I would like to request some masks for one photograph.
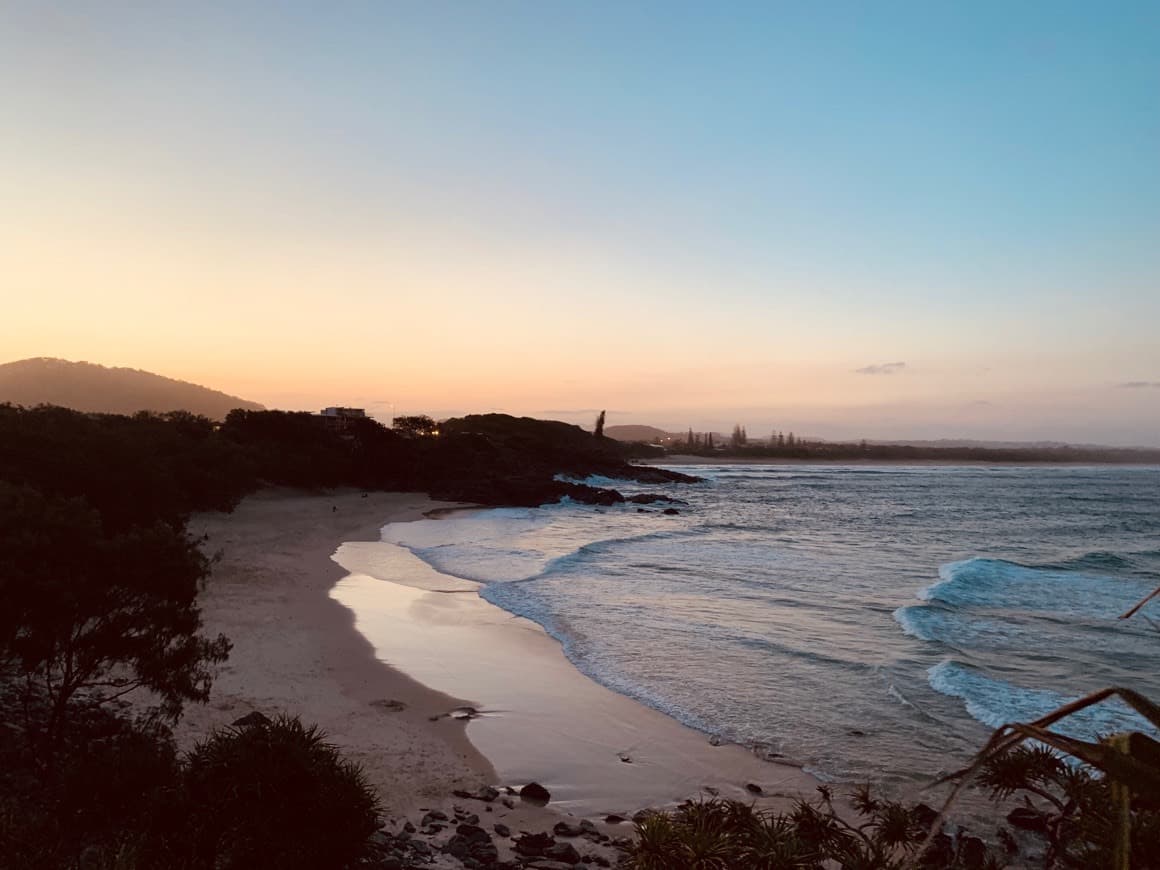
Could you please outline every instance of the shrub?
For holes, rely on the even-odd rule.
[[[820,797],[813,802],[799,801],[788,815],[763,812],[741,802],[713,799],[686,802],[671,813],[651,813],[635,825],[638,836],[626,864],[632,870],[816,870],[836,866],[849,870],[900,870],[908,866],[948,868],[990,868],[999,866],[976,838],[960,837],[956,842],[942,834],[923,850],[933,811],[921,805],[910,806],[873,798],[866,787],[850,795],[860,820],[856,825],[844,819],[833,809],[830,790],[819,786]]]
[[[366,854],[368,839],[377,827],[378,800],[358,765],[343,758],[316,726],[305,727],[297,717],[280,717],[274,721],[221,730],[196,747],[188,757],[184,792],[198,861],[215,868],[241,868],[265,866],[284,868],[345,868],[357,864]]]

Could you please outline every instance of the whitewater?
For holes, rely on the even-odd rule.
[[[562,644],[567,657],[590,678],[715,737],[754,747],[761,755],[798,762],[823,779],[909,789],[960,766],[1000,723],[1034,718],[1067,701],[1108,685],[1128,685],[1160,699],[1160,633],[1148,620],[1160,620],[1160,602],[1153,602],[1130,622],[1116,618],[1160,583],[1160,467],[968,467],[707,465],[680,467],[705,481],[646,490],[685,500],[678,515],[664,515],[662,505],[599,507],[566,503],[541,508],[483,510],[385,527],[383,540],[405,547],[441,574],[482,583],[481,596],[509,612],[535,620]],[[1125,707],[1113,705],[1085,712],[1066,723],[1063,730],[1085,737],[1148,725]],[[632,494],[645,488],[622,481],[588,480]]]

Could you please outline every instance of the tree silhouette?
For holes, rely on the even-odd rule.
[[[212,640],[198,634],[202,624],[195,598],[211,564],[184,530],[162,522],[106,534],[99,515],[81,499],[47,498],[30,488],[0,483],[0,601],[0,661],[22,677],[26,707],[44,713],[31,727],[49,752],[65,729],[72,702],[95,708],[141,687],[156,693],[161,716],[175,721],[185,701],[207,699],[214,664],[225,661],[231,644],[222,636]]]
[[[428,415],[412,415],[410,416],[402,416],[394,418],[392,428],[397,432],[408,437],[421,437],[435,435],[438,431],[438,423]]]
[[[594,434],[598,438],[602,438],[604,429],[606,412],[601,410],[596,420]]]

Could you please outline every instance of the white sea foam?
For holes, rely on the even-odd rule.
[[[963,700],[967,711],[977,721],[994,728],[1013,722],[1031,722],[1076,699],[1049,690],[1020,687],[1011,683],[989,677],[976,669],[952,660],[946,660],[928,669],[928,679],[932,688],[943,694]],[[1145,719],[1117,700],[1081,710],[1054,726],[1059,732],[1083,739],[1092,740],[1104,735],[1129,730],[1140,730],[1156,734],[1156,729]]]
[[[974,558],[942,565],[939,570],[940,581],[919,592],[920,599],[961,607],[975,607],[1061,614],[1073,616],[1113,619],[1147,594],[1152,585],[1149,581],[1046,568],[1030,567],[999,559]]]
[[[960,727],[972,717],[991,723],[1040,715],[1066,699],[1108,685],[1131,681],[1154,695],[1160,654],[1146,622],[1113,619],[1159,582],[1160,556],[1134,529],[1153,527],[1160,516],[1160,496],[1143,506],[1122,502],[1120,492],[1160,493],[1160,472],[1113,469],[1090,471],[877,469],[806,467],[713,466],[688,469],[709,479],[704,485],[657,488],[692,503],[677,516],[637,512],[637,505],[602,507],[564,502],[544,508],[484,510],[386,527],[383,540],[400,544],[430,569],[432,584],[449,575],[481,581],[483,598],[546,627],[581,670],[604,684],[698,728],[738,742],[772,742],[820,772],[858,778],[899,775],[919,782],[947,764],[948,752],[964,763],[978,744]],[[946,560],[984,546],[1027,564],[993,559]],[[1106,730],[1124,723],[1115,707],[1087,723],[1089,730]],[[940,579],[915,602],[912,590],[941,562]],[[586,482],[632,491],[627,483],[591,479]],[[393,562],[374,576],[392,577]],[[926,670],[951,655],[959,661]],[[866,679],[871,664],[882,679]]]

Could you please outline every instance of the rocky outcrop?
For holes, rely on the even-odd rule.
[[[623,446],[609,439],[598,439],[578,427],[554,421],[545,421],[494,414],[476,415],[444,422],[439,438],[416,444],[415,479],[416,487],[427,490],[434,498],[500,506],[535,506],[556,502],[566,497],[583,504],[614,505],[626,500],[617,490],[558,480],[558,476],[582,479],[593,475],[653,484],[692,483],[700,479],[662,468],[629,464]],[[652,496],[649,501],[664,501],[665,495]]]

